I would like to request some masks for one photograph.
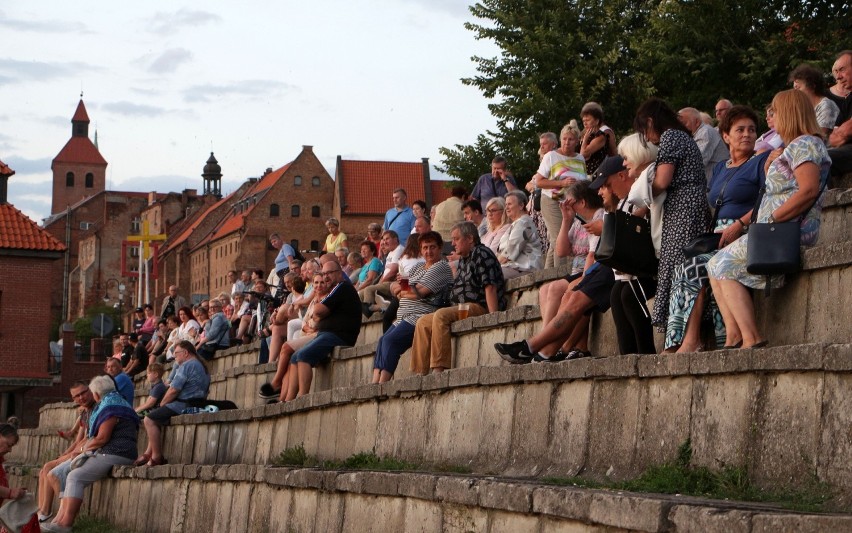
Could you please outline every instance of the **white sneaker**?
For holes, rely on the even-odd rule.
[[[378,294],[376,294],[375,297],[375,301],[378,306],[383,310],[387,309],[390,305],[390,301],[386,300],[385,298]]]
[[[214,405],[208,405],[201,409],[200,408],[200,412],[215,413],[219,411],[218,407]]]

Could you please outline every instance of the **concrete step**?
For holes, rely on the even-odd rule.
[[[852,425],[852,411],[846,406],[852,378],[852,344],[814,344],[751,350],[709,352],[663,356],[623,356],[548,364],[461,368],[428,377],[414,376],[384,384],[331,390],[308,395],[292,402],[224,412],[176,417],[165,432],[165,455],[171,462],[209,464],[265,464],[284,449],[302,445],[310,456],[339,461],[361,451],[412,461],[466,466],[478,472],[525,476],[576,475],[624,479],[675,458],[679,445],[691,439],[694,464],[714,468],[729,465],[746,467],[761,487],[785,486],[814,476],[852,497],[852,449],[841,442]]]
[[[477,531],[488,532],[521,531],[639,531],[644,532],[723,531],[728,533],[849,531],[852,527],[852,516],[839,514],[809,514],[785,510],[774,506],[679,496],[554,486],[530,480],[468,475],[451,475],[423,472],[389,472],[265,467],[249,465],[211,466],[192,464],[146,468],[116,467],[112,477],[95,483],[84,501],[85,511],[124,529],[149,532],[194,531],[225,531],[242,532],[283,531],[353,532],[368,531]],[[137,512],[141,508],[158,512]]]

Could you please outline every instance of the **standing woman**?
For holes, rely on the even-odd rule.
[[[581,109],[581,118],[584,128],[580,148],[580,153],[585,159],[587,175],[593,175],[602,162],[608,156],[616,155],[616,143],[615,132],[609,127],[604,124],[604,117],[602,107],[595,102],[589,102]]]
[[[131,465],[137,450],[137,444],[139,417],[133,409],[116,390],[112,379],[108,376],[97,376],[90,382],[89,387],[96,403],[92,411],[86,440],[81,448],[81,455],[72,462],[72,469],[68,475],[58,512],[52,523],[41,524],[42,531],[69,532],[80,510],[83,500],[85,488],[95,482],[108,476],[114,465]],[[87,456],[84,462],[75,468],[73,464]]]
[[[652,189],[654,196],[667,192],[663,210],[659,263],[658,284],[651,321],[663,332],[667,324],[672,273],[675,267],[684,261],[683,247],[706,230],[709,223],[709,213],[706,197],[706,178],[702,157],[697,145],[687,130],[679,121],[675,112],[661,99],[651,98],[641,105],[634,120],[634,129],[647,140],[659,146]]]
[[[348,242],[346,234],[340,231],[340,223],[338,219],[331,217],[326,222],[326,226],[329,234],[326,239],[323,253],[334,253],[341,248],[348,248]]]
[[[765,192],[758,211],[757,222],[772,223],[801,219],[801,246],[811,246],[816,243],[819,234],[822,205],[820,192],[827,183],[831,162],[824,144],[818,136],[821,132],[810,99],[801,91],[787,90],[776,94],[772,103],[775,114],[776,128],[787,146],[767,170]],[[766,346],[767,341],[757,329],[754,308],[749,289],[764,289],[768,277],[749,274],[746,269],[748,238],[746,234],[719,251],[707,264],[710,283],[726,326],[726,344],[734,346],[741,344],[743,348]],[[783,283],[783,276],[771,276],[772,288],[780,287]],[[739,221],[746,225],[750,222],[743,218]]]
[[[733,242],[745,233],[745,224],[750,218],[759,190],[765,182],[765,165],[769,152],[757,155],[755,147],[756,130],[758,117],[753,110],[745,106],[735,105],[725,114],[719,125],[724,139],[730,150],[730,160],[715,165],[709,187],[708,199],[711,206],[721,203],[716,214],[716,226],[711,230],[722,234],[719,245],[723,247]],[[701,324],[706,304],[714,325],[717,348],[733,345],[741,339],[727,339],[723,321],[712,293],[708,295],[707,263],[719,250],[715,250],[688,259],[675,268],[671,292],[668,323],[665,339],[665,351],[696,352],[701,348]]]
[[[551,151],[544,156],[537,172],[533,177],[536,187],[542,189],[541,204],[541,212],[546,226],[549,243],[543,267],[548,268],[567,264],[567,258],[555,256],[555,244],[562,225],[562,214],[559,203],[564,199],[565,188],[581,180],[587,180],[584,157],[576,152],[580,134],[576,121],[572,121],[565,125],[560,132],[560,145],[558,149]]]
[[[501,239],[498,249],[497,257],[502,269],[505,280],[517,277],[541,268],[543,263],[541,252],[541,244],[538,233],[531,219],[525,212],[526,196],[521,190],[513,190],[506,193],[506,214],[510,222],[510,227]]]

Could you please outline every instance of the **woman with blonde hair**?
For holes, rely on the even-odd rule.
[[[544,268],[565,265],[568,259],[556,257],[554,253],[555,243],[562,224],[562,213],[559,205],[564,196],[565,188],[581,180],[587,180],[585,159],[576,151],[581,133],[574,120],[565,125],[560,132],[560,147],[544,155],[538,170],[533,179],[537,188],[542,189],[541,198],[541,212],[546,226],[549,243],[544,262]]]
[[[334,253],[341,248],[348,248],[348,242],[346,234],[340,230],[340,223],[338,219],[332,217],[326,220],[326,226],[329,233],[326,239],[323,253]]]
[[[811,246],[816,243],[819,234],[821,210],[821,194],[827,183],[831,162],[824,144],[819,136],[821,132],[810,98],[802,92],[794,89],[780,92],[773,98],[772,107],[775,113],[775,125],[786,146],[781,154],[770,163],[766,176],[765,192],[761,200],[756,220],[761,223],[773,223],[799,219],[801,226],[801,246]],[[768,282],[773,289],[783,284],[783,276],[762,276],[749,274],[746,269],[749,234],[745,234],[718,252],[707,264],[711,286],[723,318],[726,330],[726,345],[733,347],[754,348],[766,346],[768,342],[758,330],[749,289],[763,289]],[[747,227],[751,221],[740,219],[734,223]]]

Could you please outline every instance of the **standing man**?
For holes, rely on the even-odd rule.
[[[316,322],[317,336],[293,354],[291,361],[296,372],[297,396],[302,396],[309,393],[313,375],[313,368],[328,362],[333,349],[338,346],[354,346],[361,328],[360,303],[357,292],[352,284],[344,280],[342,269],[336,261],[329,261],[322,266],[322,274],[327,285],[332,287],[326,296],[314,303],[313,318]],[[290,380],[291,387],[295,381]]]
[[[451,291],[451,306],[420,317],[416,324],[412,349],[410,368],[412,372],[420,374],[437,373],[451,367],[452,356],[450,327],[452,323],[458,320],[458,303],[468,303],[470,317],[496,312],[505,308],[504,291],[505,284],[501,266],[492,250],[480,243],[477,227],[471,222],[460,222],[451,229],[452,241],[456,254],[460,256],[456,276]]]
[[[414,226],[415,218],[412,210],[407,204],[407,193],[403,188],[398,188],[393,191],[392,197],[394,206],[386,212],[383,225],[383,231],[392,230],[396,232],[399,237],[399,241],[402,246],[405,246],[406,241]]]
[[[728,148],[717,130],[705,124],[701,119],[700,113],[697,109],[690,107],[679,110],[678,117],[679,121],[690,131],[701,153],[707,181],[709,184],[713,170],[717,163],[721,161],[726,161],[730,156]]]
[[[283,278],[284,275],[289,272],[291,262],[296,258],[296,253],[294,249],[290,244],[284,243],[279,234],[274,232],[269,238],[269,241],[273,248],[279,250],[275,260],[274,272],[279,278]],[[277,279],[270,284],[277,285]]]
[[[498,156],[492,160],[490,173],[484,174],[478,179],[470,197],[479,201],[481,205],[485,206],[492,197],[499,196],[503,197],[509,191],[518,189],[517,184],[512,176],[508,174],[507,161],[504,157]]]
[[[177,314],[177,310],[188,305],[183,297],[178,295],[178,286],[172,285],[168,288],[168,293],[162,302],[160,318],[165,319],[169,316]]]
[[[456,186],[452,188],[451,197],[435,206],[435,215],[432,221],[432,226],[433,230],[439,233],[445,242],[451,240],[451,229],[457,223],[465,220],[463,211],[464,201],[467,195],[467,189],[462,186]]]

